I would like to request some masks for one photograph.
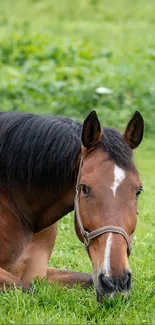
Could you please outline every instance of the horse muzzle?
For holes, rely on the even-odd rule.
[[[113,278],[112,276],[108,276],[104,273],[100,273],[98,277],[96,288],[97,300],[98,302],[102,302],[102,298],[104,297],[108,297],[115,298],[118,292],[124,294],[122,295],[127,296],[130,290],[131,286],[131,274],[130,270],[125,270],[122,276],[121,277]]]

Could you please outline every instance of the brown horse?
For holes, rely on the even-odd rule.
[[[137,171],[132,160],[132,152],[142,141],[144,125],[143,119],[139,112],[136,112],[128,124],[123,135],[113,129],[106,128],[102,129],[95,111],[92,111],[82,125],[67,118],[34,115],[9,112],[0,114],[0,227],[1,231],[0,242],[0,288],[7,287],[14,285],[20,286],[24,289],[28,289],[32,281],[38,276],[42,278],[47,277],[49,284],[56,280],[62,284],[72,286],[76,283],[81,283],[85,288],[93,284],[92,275],[75,272],[49,269],[48,264],[56,238],[57,226],[56,222],[61,218],[74,209],[74,197],[75,199],[75,227],[79,239],[85,243],[93,266],[94,281],[99,301],[103,295],[113,293],[118,291],[125,292],[130,289],[131,275],[128,264],[128,258],[131,248],[131,240],[136,227],[137,209],[137,199],[142,189],[142,185]]]

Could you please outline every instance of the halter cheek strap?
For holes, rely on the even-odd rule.
[[[85,231],[80,215],[79,208],[79,186],[81,169],[83,164],[83,155],[81,158],[78,175],[77,177],[76,190],[75,200],[74,204],[75,208],[75,217],[77,221],[86,249],[88,250],[90,244],[93,239],[103,234],[111,232],[113,233],[117,233],[122,235],[126,241],[127,245],[127,249],[128,257],[131,253],[132,248],[131,243],[129,237],[125,230],[123,228],[115,226],[107,226],[99,228],[91,232],[89,232]]]

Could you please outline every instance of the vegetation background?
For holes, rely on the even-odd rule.
[[[143,181],[145,190],[140,198],[138,224],[133,244],[133,253],[130,260],[130,264],[133,272],[133,283],[130,297],[126,300],[119,297],[114,301],[106,299],[101,307],[96,303],[95,290],[85,291],[78,287],[72,290],[62,289],[56,284],[50,287],[44,282],[36,281],[34,285],[38,294],[24,294],[17,290],[0,294],[0,324],[151,324],[155,324],[155,176],[155,0],[65,0],[61,1],[51,0],[1,0],[0,5],[0,111],[24,111],[45,114],[55,114],[68,116],[82,122],[91,109],[96,109],[103,126],[111,126],[123,131],[129,119],[135,110],[140,110],[145,120],[145,139],[135,155],[135,159]],[[60,220],[58,237],[50,265],[56,267],[81,271],[91,272],[91,265],[82,245],[75,236],[73,222],[73,213]],[[103,94],[97,94],[96,89],[100,87],[109,88],[110,92],[105,89]]]

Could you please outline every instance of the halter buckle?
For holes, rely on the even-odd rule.
[[[90,241],[88,235],[90,234],[86,231],[82,232],[81,232],[85,246],[86,246],[86,248],[87,250],[90,244]]]

